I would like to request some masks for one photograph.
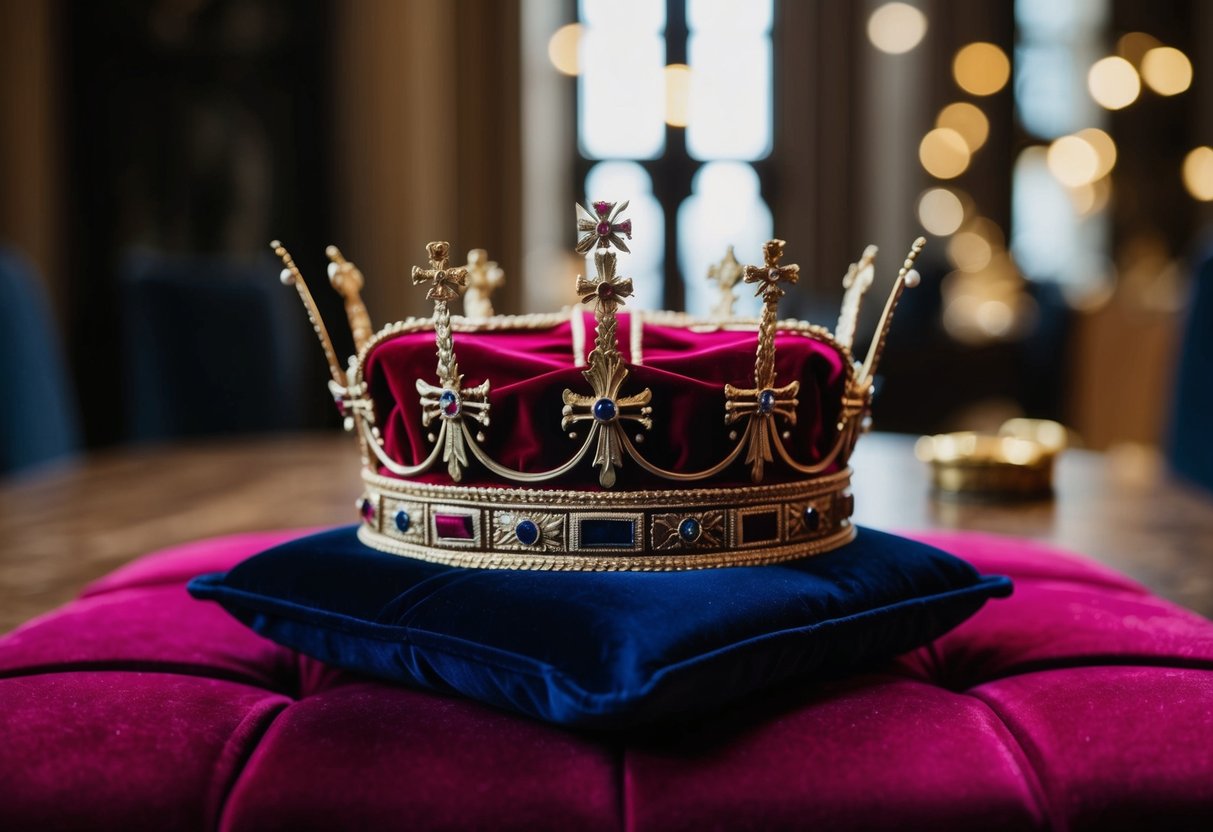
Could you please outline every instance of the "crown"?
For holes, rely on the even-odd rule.
[[[618,252],[627,253],[633,230],[626,203],[599,201],[577,208],[577,252],[593,262],[574,284],[582,305],[554,314],[494,316],[490,292],[504,281],[503,273],[481,248],[470,252],[466,266],[452,266],[448,242],[427,244],[428,267],[413,267],[411,278],[434,304],[433,317],[406,319],[375,331],[360,296],[364,276],[334,247],[328,247],[330,283],[343,298],[357,353],[342,367],[309,289],[286,248],[271,244],[284,263],[283,282],[296,288],[327,358],[332,396],[360,445],[365,492],[358,501],[361,541],[382,551],[459,566],[508,569],[673,570],[771,563],[834,549],[854,539],[848,458],[869,423],[872,383],[898,299],[918,278],[911,266],[926,240],[917,239],[902,265],[863,362],[851,350],[861,301],[874,279],[874,246],[846,271],[841,313],[835,330],[777,316],[778,301],[799,278],[799,266],[783,263],[785,241],[772,239],[763,246],[761,265],[741,265],[731,248],[709,274],[721,293],[711,318],[638,310],[625,312],[634,282],[620,275]],[[763,304],[757,320],[732,314],[738,284],[752,288]],[[452,316],[449,305],[462,295],[465,315]]]

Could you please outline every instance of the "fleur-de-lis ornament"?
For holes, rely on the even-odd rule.
[[[467,269],[449,267],[449,244],[445,242],[430,242],[426,248],[430,263],[430,269],[412,268],[413,285],[429,284],[427,298],[434,301],[434,326],[438,357],[437,372],[440,386],[434,386],[420,379],[416,380],[416,388],[421,397],[422,423],[428,428],[436,419],[441,421],[440,433],[431,441],[441,441],[443,445],[442,459],[447,463],[449,476],[458,483],[462,478],[462,471],[469,464],[462,421],[465,415],[484,426],[489,424],[489,381],[466,389],[462,387],[463,376],[459,372],[455,355],[450,320],[449,304],[466,284]]]
[[[710,266],[708,270],[708,279],[716,284],[720,292],[719,298],[712,311],[712,316],[716,318],[725,319],[732,317],[736,300],[736,296],[733,288],[742,277],[744,273],[743,267],[736,259],[734,252],[734,247],[730,245],[721,261]]]
[[[613,245],[619,250],[627,253],[631,253],[620,235],[626,236],[630,241],[632,233],[632,220],[621,220],[621,214],[629,205],[628,200],[618,204],[605,201],[595,201],[591,203],[593,214],[577,204],[577,229],[582,235],[576,243],[575,250],[580,254],[586,254],[594,248],[605,249]]]
[[[599,470],[599,482],[604,487],[612,487],[617,479],[615,469],[622,466],[623,422],[633,422],[648,431],[652,426],[651,392],[648,388],[637,394],[621,396],[620,391],[629,374],[618,348],[616,312],[633,292],[632,280],[616,275],[617,255],[607,247],[612,244],[609,233],[595,254],[596,280],[578,276],[576,287],[583,303],[593,303],[595,308],[595,347],[588,357],[588,366],[583,375],[593,389],[592,397],[566,389],[563,393],[562,430],[567,430],[580,422],[591,422],[591,431],[597,435],[594,464]],[[612,204],[596,201],[595,210],[603,206],[601,214],[617,217],[623,206],[611,213]],[[631,221],[625,221],[630,237]]]
[[[778,300],[784,295],[783,285],[796,283],[800,274],[798,265],[780,265],[785,243],[781,240],[770,240],[764,246],[764,266],[745,266],[744,281],[757,287],[754,295],[762,297],[764,304],[759,326],[755,371],[755,388],[745,389],[726,384],[726,424],[734,424],[742,420],[748,420],[746,432],[748,446],[746,460],[751,466],[751,475],[754,482],[762,482],[765,463],[773,461],[772,446],[777,428],[775,417],[783,418],[791,425],[795,425],[799,381],[793,381],[781,387],[775,387],[775,339]]]
[[[474,249],[468,252],[468,261],[465,267],[467,274],[467,287],[463,301],[464,317],[492,317],[494,313],[491,297],[492,293],[505,283],[505,274],[495,261],[489,261],[486,249]]]

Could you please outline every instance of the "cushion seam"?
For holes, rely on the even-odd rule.
[[[993,716],[1004,729],[1011,743],[1003,743],[1008,747],[1017,763],[1023,779],[1034,801],[1038,816],[1047,822],[1048,829],[1063,830],[1069,828],[1064,818],[1059,818],[1048,796],[1035,754],[1028,751],[1032,746],[1028,738],[1020,736],[1009,720],[985,697],[974,691],[965,691],[961,694],[979,703]]]
[[[183,676],[238,684],[284,696],[294,698],[290,692],[267,686],[249,676],[233,672],[226,672],[203,665],[165,662],[148,662],[144,664],[137,661],[126,662],[110,661],[78,661],[57,665],[37,665],[0,671],[0,680],[25,678],[72,673],[144,673]]]
[[[246,751],[233,767],[226,788],[220,794],[219,802],[213,815],[215,830],[221,830],[230,827],[227,817],[233,793],[244,775],[253,756],[260,747],[272,726],[294,702],[285,702],[273,709],[272,713],[258,717],[260,724],[254,740],[251,735]]]

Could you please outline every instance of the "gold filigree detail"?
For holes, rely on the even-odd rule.
[[[689,550],[718,548],[724,545],[727,534],[727,513],[721,510],[698,513],[679,512],[652,515],[651,524],[651,540],[653,550]],[[694,534],[684,534],[687,530],[683,525],[689,521],[694,523]]]
[[[493,547],[499,549],[538,552],[562,551],[566,550],[565,535],[565,513],[534,512],[524,511],[493,512]],[[536,541],[529,545],[522,542],[517,535],[517,525],[526,519],[535,524],[538,534]]]
[[[788,538],[791,541],[816,537],[828,532],[832,524],[833,500],[827,496],[797,503],[790,503],[785,505],[785,526]],[[805,510],[811,506],[816,514],[816,526],[811,526],[805,516]]]

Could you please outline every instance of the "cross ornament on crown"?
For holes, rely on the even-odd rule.
[[[762,297],[764,306],[760,320],[755,372],[755,388],[745,389],[726,384],[726,424],[733,425],[742,420],[746,421],[744,440],[747,444],[746,461],[751,465],[751,476],[754,482],[762,482],[765,463],[773,461],[772,444],[776,430],[776,417],[784,419],[790,427],[795,425],[798,402],[799,380],[776,388],[775,355],[775,339],[778,300],[786,293],[782,286],[797,283],[799,275],[799,265],[780,265],[785,242],[775,238],[764,245],[764,264],[760,266],[745,266],[744,283],[756,285],[755,295]]]
[[[617,235],[622,230],[630,239],[631,221],[618,219],[627,202],[616,208],[615,204],[600,201],[592,204],[596,213],[602,219],[594,228],[586,228],[587,221],[579,216],[578,231],[590,231],[577,244],[578,253],[588,252],[597,240],[598,248],[595,252],[596,280],[578,275],[576,289],[583,303],[593,303],[595,311],[595,347],[588,357],[588,368],[582,372],[594,392],[591,397],[567,389],[563,391],[562,430],[567,430],[578,422],[591,421],[591,431],[598,435],[593,464],[599,468],[599,482],[604,487],[612,487],[616,480],[615,469],[623,464],[624,422],[634,422],[647,431],[652,427],[651,391],[647,388],[636,394],[620,396],[620,391],[629,374],[618,348],[616,313],[633,291],[632,279],[616,276],[617,255],[608,249],[612,245],[628,251]],[[581,206],[577,206],[579,215],[589,215]],[[636,434],[635,441],[641,442],[644,434]]]
[[[489,380],[470,388],[463,388],[455,354],[450,319],[449,302],[455,299],[466,285],[467,268],[449,266],[449,242],[429,242],[426,247],[430,268],[412,267],[412,281],[414,285],[428,284],[427,298],[434,301],[434,327],[438,358],[437,373],[440,386],[430,384],[420,379],[416,380],[416,388],[421,397],[422,423],[427,428],[436,420],[440,420],[439,435],[429,434],[430,441],[443,442],[442,458],[447,463],[449,476],[456,482],[461,481],[463,470],[469,463],[462,420],[465,414],[483,426],[489,425]],[[483,441],[483,433],[478,433],[476,438]]]

